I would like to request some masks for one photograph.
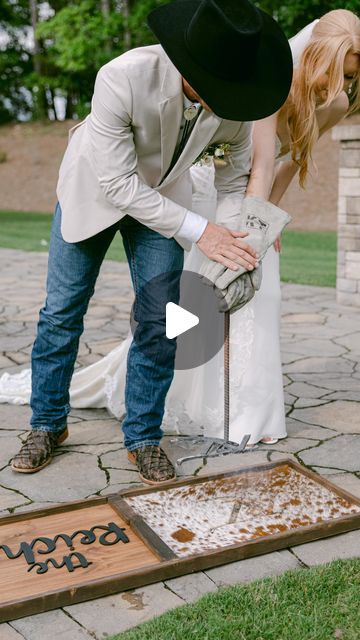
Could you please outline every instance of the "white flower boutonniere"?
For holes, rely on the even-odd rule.
[[[201,165],[205,164],[206,165],[211,164],[212,160],[216,166],[225,166],[231,162],[230,145],[229,143],[214,143],[216,144],[209,145],[198,157],[193,164]]]

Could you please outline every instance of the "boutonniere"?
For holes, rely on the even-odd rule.
[[[209,165],[213,161],[215,165],[220,166],[225,166],[231,162],[230,143],[214,143],[216,144],[209,145],[198,157],[193,164],[204,165],[202,164]]]

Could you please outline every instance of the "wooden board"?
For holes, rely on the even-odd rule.
[[[226,563],[355,529],[360,527],[360,500],[321,477],[288,460],[228,473],[178,480],[161,487],[129,490],[114,495],[0,518],[0,622],[44,611]],[[288,512],[284,499],[287,477],[295,492],[289,499]],[[308,486],[314,493],[315,498],[306,492]],[[321,498],[326,506],[322,510]]]

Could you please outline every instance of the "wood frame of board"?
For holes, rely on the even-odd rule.
[[[85,601],[228,563],[360,528],[360,512],[287,531],[180,558],[175,553],[123,499],[178,487],[189,486],[213,480],[270,470],[285,465],[308,477],[354,505],[360,506],[360,499],[289,459],[285,459],[273,463],[258,465],[234,471],[171,481],[159,487],[138,488],[107,496],[64,504],[0,518],[0,586],[0,623]],[[64,555],[64,548],[68,554],[80,557],[82,550],[88,564],[81,563],[81,571],[61,571],[59,556]],[[50,552],[40,548],[42,544],[53,550],[54,562],[47,567],[39,561],[48,559]],[[33,571],[34,559],[30,540],[38,545],[36,559],[37,570]],[[116,554],[111,554],[108,548],[112,544],[116,534]],[[74,536],[74,547],[70,547],[69,532],[77,530]],[[22,549],[23,553],[15,554],[14,550]],[[61,550],[56,548],[56,543],[60,541]],[[72,560],[67,560],[67,567],[71,565]],[[25,539],[28,545],[20,546]],[[45,572],[38,575],[42,566]],[[120,539],[124,533],[126,540]],[[83,546],[79,549],[79,540]]]

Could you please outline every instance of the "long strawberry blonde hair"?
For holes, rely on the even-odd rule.
[[[304,50],[297,66],[294,70],[294,77],[288,99],[283,107],[289,113],[287,122],[291,143],[291,155],[293,160],[300,165],[299,178],[300,185],[304,187],[313,148],[320,135],[315,112],[316,108],[326,108],[339,96],[343,89],[344,77],[344,61],[347,54],[351,53],[360,55],[360,19],[350,11],[342,9],[330,11],[320,18],[314,27],[311,38]],[[351,104],[347,113],[354,112],[360,108],[359,73],[352,82],[351,93]],[[328,76],[327,99],[318,106],[316,90],[318,80],[325,72]]]

